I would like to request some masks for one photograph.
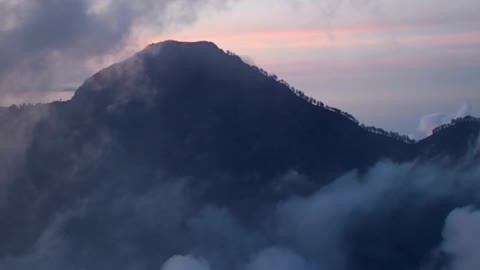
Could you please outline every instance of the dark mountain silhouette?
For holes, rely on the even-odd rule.
[[[480,119],[471,116],[467,116],[462,118],[454,119],[448,124],[440,126],[435,129],[434,130],[432,135],[422,140],[417,143],[418,151],[423,155],[429,158],[442,157],[446,156],[450,158],[454,161],[467,153],[477,142],[479,136],[480,126]]]
[[[329,179],[354,168],[363,169],[382,158],[389,158],[403,160],[411,157],[412,145],[400,139],[371,132],[343,114],[309,102],[275,79],[244,63],[239,57],[225,53],[213,44],[208,42],[184,43],[170,41],[150,46],[130,59],[101,71],[82,85],[68,106],[77,107],[81,112],[88,108],[99,122],[118,134],[117,138],[135,160],[141,160],[147,163],[161,164],[177,174],[193,175],[208,175],[220,172],[267,177],[275,177],[293,170],[303,174]]]
[[[199,202],[225,206],[249,226],[260,226],[264,214],[278,201],[290,196],[310,194],[347,172],[356,170],[361,174],[381,160],[403,162],[421,159],[428,163],[438,157],[460,158],[468,152],[480,129],[479,120],[469,117],[440,128],[431,136],[416,143],[403,136],[376,128],[363,126],[349,114],[328,106],[307,96],[265,71],[245,63],[233,53],[223,51],[211,42],[190,43],[167,41],[151,45],[131,58],[102,70],[87,80],[77,91],[72,100],[41,105],[4,108],[0,113],[1,135],[6,138],[12,136],[16,139],[6,144],[0,160],[5,172],[9,193],[0,214],[0,230],[0,256],[17,255],[27,251],[60,212],[74,207],[92,194],[101,194],[95,204],[111,206],[108,201],[127,192],[142,194],[164,182],[187,181],[193,188],[189,189],[189,197]],[[101,256],[115,256],[115,241],[107,238],[102,218],[111,218],[109,209],[66,224],[64,228],[67,235],[88,241],[79,243],[80,249],[93,250]],[[165,238],[154,230],[130,236],[146,256]],[[369,258],[359,246],[353,246],[352,257],[367,269],[386,269],[385,261]],[[438,242],[438,236],[429,234],[427,239],[412,252],[408,266],[417,264],[425,250]],[[447,212],[442,204],[435,214],[436,233]],[[361,244],[375,232],[363,230],[351,237]],[[383,243],[390,231],[386,229],[378,241]],[[413,249],[405,238],[398,237],[398,241]],[[186,249],[180,241],[174,251]],[[100,269],[105,266],[93,264],[88,269]],[[404,209],[397,209],[400,216],[408,215]],[[424,216],[423,208],[416,217]],[[385,214],[386,218],[391,221],[396,219]],[[427,232],[431,225],[422,228]],[[155,260],[167,259],[161,256]]]
[[[423,151],[439,151],[444,154],[457,154],[469,144],[470,135],[475,134],[476,126],[466,130],[467,134],[447,136],[439,140],[456,141],[457,147],[444,149],[441,144],[424,140],[418,145],[404,137],[375,128],[362,126],[350,115],[314,100],[260,69],[246,64],[237,56],[231,53],[225,53],[214,44],[209,42],[184,43],[168,41],[151,45],[130,59],[101,71],[85,82],[79,89],[73,99],[60,107],[69,107],[73,118],[94,119],[94,126],[106,127],[132,160],[146,164],[162,166],[175,175],[209,176],[220,173],[267,178],[277,177],[292,171],[309,176],[313,176],[326,182],[349,170],[355,169],[364,170],[383,158],[401,161],[410,160]],[[70,125],[70,116],[62,112],[65,116],[66,125]]]

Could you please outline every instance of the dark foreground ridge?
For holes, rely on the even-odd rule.
[[[450,166],[463,162],[478,137],[480,122],[472,117],[461,119],[439,129],[430,137],[418,142],[397,134],[362,125],[351,115],[317,101],[260,68],[246,64],[241,58],[230,52],[225,52],[210,42],[190,42],[168,41],[152,45],[128,59],[100,71],[87,80],[69,101],[31,106],[14,106],[0,110],[1,139],[0,167],[4,185],[0,215],[0,269],[30,269],[48,253],[55,263],[38,265],[39,269],[158,269],[170,256],[192,252],[218,264],[218,269],[244,268],[239,260],[249,258],[272,239],[271,245],[282,244],[314,262],[329,252],[315,253],[321,248],[310,239],[321,238],[322,232],[316,233],[299,242],[301,231],[317,229],[316,218],[286,216],[285,222],[313,222],[309,228],[298,227],[297,235],[289,235],[294,229],[267,229],[275,224],[283,208],[277,209],[277,205],[288,205],[289,199],[299,196],[313,196],[320,189],[346,173],[356,171],[360,180],[351,182],[359,185],[376,175],[384,176],[384,184],[400,176],[406,181],[414,181],[419,166],[433,166],[446,158]],[[364,218],[350,222],[341,239],[346,248],[344,269],[420,269],[441,239],[441,231],[445,218],[452,209],[465,203],[457,198],[407,207],[400,204],[404,199],[412,204],[419,194],[382,196],[393,201],[390,211],[336,210],[329,215],[333,222],[340,216],[360,215]],[[360,187],[346,195],[338,195],[322,209],[347,205],[343,198],[362,198]],[[383,170],[385,160],[406,165]],[[226,248],[227,243],[238,243],[232,251]],[[292,199],[294,206],[310,202]],[[216,236],[209,240],[206,226]],[[58,245],[43,253],[53,243]]]

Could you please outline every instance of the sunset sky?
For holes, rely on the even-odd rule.
[[[169,39],[189,41],[211,40],[224,49],[234,51],[249,63],[253,63],[277,75],[313,97],[349,112],[365,123],[419,137],[428,132],[428,127],[447,121],[452,117],[467,114],[480,115],[480,2],[476,0],[401,0],[269,0],[205,1],[198,0],[136,1],[84,0],[68,1],[48,0],[35,4],[30,1],[0,0],[0,58],[6,59],[0,66],[0,89],[3,104],[18,102],[67,98],[81,82],[100,68],[122,59],[151,43]]]

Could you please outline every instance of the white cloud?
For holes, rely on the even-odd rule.
[[[260,251],[247,265],[245,270],[268,270],[272,269],[279,270],[305,270],[309,269],[308,265],[304,259],[291,251],[284,248],[273,247]]]
[[[420,120],[419,124],[418,129],[422,137],[429,136],[433,133],[433,130],[437,127],[441,125],[448,124],[451,120],[469,115],[471,112],[471,108],[468,103],[464,103],[456,112],[452,113],[434,113],[427,115],[423,116]]]
[[[208,262],[203,259],[194,257],[189,255],[185,256],[184,256],[177,255],[172,257],[165,262],[161,268],[161,270],[211,270],[211,268]]]
[[[454,210],[449,215],[446,220],[443,233],[444,241],[441,247],[442,251],[445,252],[449,259],[450,259],[449,270],[475,270],[480,269],[480,257],[478,253],[480,249],[480,240],[478,237],[480,234],[480,211],[476,210],[471,207],[467,207]]]

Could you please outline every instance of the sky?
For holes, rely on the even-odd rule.
[[[213,41],[221,48],[232,51],[244,58],[246,62],[259,66],[287,81],[292,85],[317,99],[351,113],[364,123],[420,138],[429,134],[434,126],[448,122],[451,118],[470,114],[480,116],[480,4],[479,0],[402,0],[228,0],[145,0],[141,1],[111,0],[46,0],[42,1],[0,0],[0,103],[4,105],[26,102],[42,102],[58,99],[68,99],[83,81],[101,68],[125,58],[149,44],[168,39],[188,41],[205,40]]]

